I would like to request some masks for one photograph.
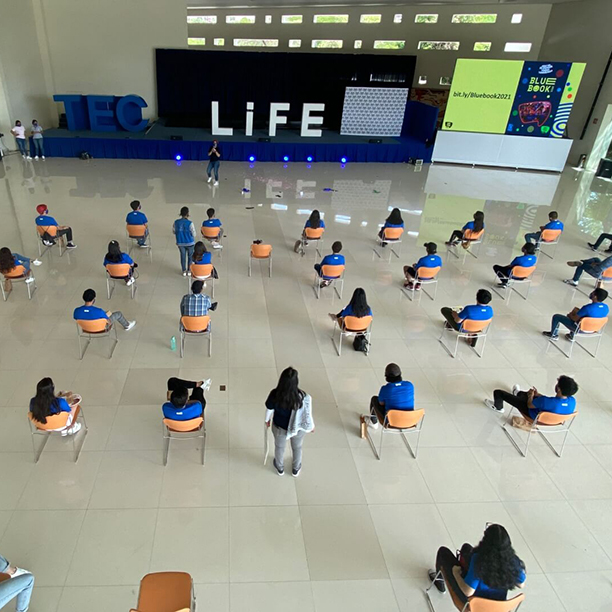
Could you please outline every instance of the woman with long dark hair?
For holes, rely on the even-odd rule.
[[[461,549],[459,559],[448,548],[443,547],[438,550],[436,562],[436,570],[429,570],[429,578],[442,593],[446,590],[443,578],[434,579],[438,571],[443,570],[452,590],[464,604],[470,596],[474,596],[492,600],[505,601],[509,591],[522,586],[526,579],[525,564],[515,553],[507,530],[499,524],[489,524],[486,529],[482,539],[476,547],[464,543]]]
[[[133,273],[134,269],[137,265],[127,253],[123,253],[118,242],[114,240],[108,244],[108,251],[105,257],[103,265],[105,266],[109,264],[129,264],[130,266],[129,274],[123,278],[126,280],[126,284],[130,285],[134,283]]]
[[[46,424],[48,417],[64,412],[70,413],[65,426],[56,431],[63,431],[63,435],[71,435],[77,433],[81,428],[81,424],[77,422],[73,423],[75,411],[78,405],[77,400],[72,407],[65,398],[56,394],[53,380],[46,376],[37,383],[36,394],[30,401],[29,409],[33,419],[42,424]]]
[[[212,261],[212,254],[207,250],[205,245],[203,241],[199,241],[195,244],[192,258],[192,262],[198,264],[210,264]]]
[[[266,401],[266,414],[265,421],[268,428],[271,424],[275,442],[275,455],[273,464],[279,476],[284,475],[284,456],[287,440],[290,440],[293,454],[292,473],[294,477],[298,477],[302,464],[302,447],[305,434],[314,430],[314,423],[312,419],[312,398],[299,388],[298,372],[293,367],[288,367],[281,374],[276,388],[271,391]]]
[[[31,264],[31,259],[16,253],[12,253],[9,247],[2,247],[0,250],[0,273],[5,274],[11,273],[17,266],[22,265],[25,269],[26,275],[30,276],[31,270],[30,266]]]
[[[404,222],[401,213],[400,209],[396,207],[392,209],[383,226],[380,230],[378,235],[380,239],[383,239],[384,235],[385,228],[404,228]],[[387,243],[383,241],[382,246],[384,247]]]
[[[306,237],[306,229],[325,229],[325,221],[321,218],[320,213],[316,208],[311,213],[304,226],[302,233],[302,239],[295,242],[294,249],[295,253],[299,253],[302,248],[302,243],[307,244]]]
[[[484,213],[481,211],[476,211],[473,216],[473,220],[466,223],[461,230],[454,230],[449,239],[445,244],[448,246],[456,246],[459,242],[463,241],[466,230],[469,230],[474,233],[477,233],[483,230],[485,226],[484,221]]]
[[[366,294],[364,288],[356,288],[348,305],[341,311],[337,314],[330,313],[330,317],[340,325],[342,325],[343,318],[347,316],[352,316],[360,318],[367,316],[372,316],[372,311],[367,302]]]

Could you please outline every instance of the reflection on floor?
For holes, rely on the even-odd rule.
[[[135,604],[138,581],[148,570],[181,569],[194,575],[200,608],[208,612],[369,610],[403,612],[427,609],[422,593],[437,547],[478,541],[487,520],[504,523],[528,569],[525,612],[607,610],[612,607],[612,403],[609,396],[612,342],[608,331],[596,360],[577,349],[570,362],[540,336],[553,315],[588,301],[561,281],[569,275],[565,260],[589,257],[585,241],[612,226],[612,184],[569,169],[561,176],[437,167],[416,172],[412,166],[390,165],[222,164],[220,187],[208,186],[200,163],[55,160],[27,164],[13,155],[0,164],[0,243],[31,257],[37,252],[33,223],[35,205],[45,202],[59,222],[73,225],[78,249],[59,258],[56,250],[45,255],[36,275],[38,290],[30,302],[22,285],[0,307],[0,553],[37,574],[32,612],[127,610]],[[462,344],[454,361],[437,342],[441,327],[440,307],[471,303],[477,289],[492,284],[492,263],[508,263],[521,247],[523,234],[544,223],[550,209],[557,209],[567,228],[554,260],[541,259],[529,299],[494,300],[495,318],[483,360]],[[170,226],[184,204],[198,226],[212,204],[225,224],[225,248],[213,257],[219,272],[212,358],[206,355],[205,342],[188,341],[185,358],[170,350],[170,338],[177,335],[179,300],[186,290]],[[501,416],[483,407],[493,389],[518,383],[550,392],[559,374],[573,374],[582,387],[577,397],[580,413],[562,459],[557,459],[540,440],[534,440],[528,458],[520,458],[500,429]],[[313,395],[317,429],[305,442],[304,465],[299,479],[281,478],[262,464],[263,401],[284,367],[297,367],[303,388]],[[398,441],[390,441],[380,462],[359,435],[359,416],[382,383],[384,365],[395,360],[415,386],[417,402],[427,413],[418,460],[412,459]],[[80,392],[90,429],[79,464],[72,464],[69,445],[50,442],[38,465],[33,465],[26,409],[38,379],[51,375],[59,388]],[[172,446],[168,467],[162,467],[160,412],[166,378],[175,375],[196,379],[211,377],[206,467],[192,442]],[[486,236],[479,258],[446,258],[436,301],[409,302],[400,291],[401,269],[421,256],[424,241],[442,243],[479,208],[486,213]],[[150,221],[153,253],[133,252],[141,270],[135,300],[118,286],[110,302],[106,300],[102,262],[109,239],[125,240],[124,220],[130,200],[139,198]],[[322,210],[327,226],[323,251],[341,239],[347,259],[346,285],[342,301],[325,289],[318,301],[312,289],[314,249],[301,258],[291,251],[310,209]],[[98,304],[138,320],[132,332],[119,332],[120,342],[109,362],[104,343],[94,343],[80,362],[72,311],[87,287],[98,290]],[[340,359],[332,346],[329,312],[338,312],[358,285],[365,288],[374,316],[371,354],[355,353],[347,342]],[[400,258],[380,259],[371,252],[378,227],[393,206],[401,207],[408,230]],[[265,262],[247,277],[248,245],[258,237],[274,245],[274,276],[269,280]]]

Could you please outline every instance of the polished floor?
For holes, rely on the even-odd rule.
[[[35,270],[38,290],[30,302],[21,284],[0,307],[0,553],[37,575],[32,612],[126,611],[136,604],[139,579],[150,570],[185,570],[195,579],[199,610],[210,612],[427,611],[423,590],[438,546],[477,542],[488,521],[504,523],[528,569],[524,612],[603,612],[612,609],[612,402],[610,395],[612,341],[609,329],[596,360],[577,348],[570,361],[540,335],[553,314],[587,302],[585,296],[560,282],[569,275],[565,260],[589,257],[585,241],[612,226],[612,183],[569,169],[561,176],[436,166],[420,170],[408,165],[222,164],[220,186],[214,189],[203,180],[204,166],[194,163],[58,159],[26,163],[12,155],[0,164],[0,243],[31,257],[37,252],[33,221],[35,205],[45,202],[59,222],[72,224],[78,249],[60,258],[54,249]],[[477,289],[492,284],[492,263],[508,263],[522,244],[522,235],[543,223],[553,208],[567,226],[554,260],[541,257],[528,302],[513,294],[508,304],[495,297],[495,318],[482,360],[463,343],[455,360],[437,343],[442,326],[439,307],[472,303]],[[170,226],[184,204],[199,226],[209,205],[215,206],[226,230],[225,248],[213,258],[219,272],[212,358],[207,356],[204,342],[189,338],[184,360],[169,345],[177,331],[179,302],[186,288]],[[519,456],[500,428],[502,417],[482,405],[493,389],[518,383],[551,393],[558,375],[573,374],[581,386],[577,399],[580,412],[561,460],[536,438],[526,459]],[[302,475],[280,478],[262,462],[264,399],[288,364],[300,370],[301,386],[313,396],[316,432],[306,437]],[[397,440],[388,443],[379,462],[359,434],[359,417],[382,383],[384,366],[394,360],[416,387],[416,404],[427,411],[418,459],[413,460]],[[59,388],[80,392],[90,431],[78,464],[73,464],[68,440],[52,441],[35,466],[25,411],[38,379],[51,375]],[[400,290],[402,266],[420,257],[424,241],[442,242],[479,208],[486,213],[487,234],[479,258],[446,259],[436,301],[410,302]],[[173,444],[167,468],[162,465],[161,412],[167,377],[213,378],[207,409],[208,433],[205,468],[193,441]],[[135,252],[140,272],[135,300],[120,286],[107,302],[102,261],[109,239],[125,240],[124,219],[131,199],[140,199],[150,220],[153,253]],[[325,251],[336,238],[342,240],[348,264],[342,301],[326,288],[318,301],[312,289],[314,249],[301,258],[291,250],[309,211],[316,207],[326,215]],[[138,320],[132,332],[122,332],[112,360],[106,358],[107,344],[94,342],[80,362],[72,311],[88,286],[98,291],[98,304]],[[331,341],[332,324],[326,313],[340,311],[356,287],[365,287],[374,316],[371,354],[355,353],[347,340],[340,358]],[[401,207],[408,231],[400,258],[381,259],[373,254],[374,236],[391,206]],[[247,277],[248,245],[257,237],[274,245],[273,278],[260,263]],[[437,596],[437,611],[451,610],[450,602]]]

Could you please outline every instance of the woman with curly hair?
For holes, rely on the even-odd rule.
[[[503,601],[507,599],[508,591],[522,586],[526,578],[524,562],[515,554],[508,532],[502,525],[491,524],[486,528],[483,538],[475,548],[468,544],[463,544],[458,558],[447,547],[442,547],[438,550],[435,570],[429,570],[429,577],[440,592],[446,592],[446,586],[443,577],[436,578],[437,573],[442,569],[451,589],[464,604],[470,596],[474,596],[492,600]]]

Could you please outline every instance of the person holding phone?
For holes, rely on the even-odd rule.
[[[213,171],[214,173],[214,186],[219,186],[219,169],[220,165],[221,151],[217,140],[213,140],[211,148],[208,152],[209,162],[207,169],[208,181],[209,184],[212,180]]]

